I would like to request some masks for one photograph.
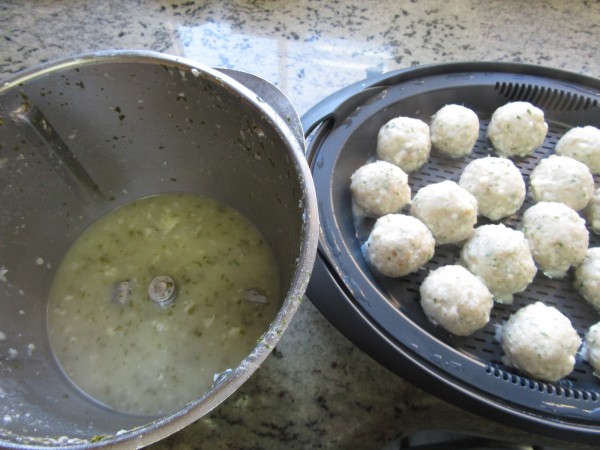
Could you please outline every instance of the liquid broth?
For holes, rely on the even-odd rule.
[[[143,199],[113,210],[83,233],[68,252],[59,268],[51,290],[48,306],[49,336],[56,358],[70,379],[86,393],[108,406],[127,413],[152,415],[173,412],[211,388],[214,375],[235,367],[251,351],[276,315],[280,305],[277,270],[269,247],[255,226],[237,212],[213,200],[190,194],[164,194]],[[167,275],[175,281],[177,293],[174,303],[164,309],[148,298],[148,287],[153,277]]]

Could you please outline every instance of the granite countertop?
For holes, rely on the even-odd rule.
[[[556,0],[525,2],[518,0],[457,0],[374,1],[370,0],[235,0],[215,1],[103,0],[44,0],[29,2],[0,0],[0,78],[41,62],[89,51],[119,48],[149,49],[187,57],[214,67],[224,67],[250,72],[276,84],[289,98],[300,114],[328,95],[349,84],[382,72],[430,63],[474,60],[522,62],[550,66],[600,77],[600,60],[596,54],[600,32],[600,2],[592,0],[571,2]],[[378,365],[354,346],[324,319],[312,304],[306,299],[271,357],[241,389],[210,414],[185,429],[152,446],[155,450],[196,448],[379,449],[396,438],[419,430],[444,429],[514,440],[513,442],[564,445],[483,419],[433,397]]]

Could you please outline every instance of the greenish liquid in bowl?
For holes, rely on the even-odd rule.
[[[78,239],[62,261],[51,289],[48,307],[48,322],[51,345],[58,361],[69,378],[82,390],[100,402],[118,411],[136,414],[153,415],[173,412],[198,397],[211,388],[214,376],[238,365],[251,351],[276,315],[281,303],[276,266],[269,246],[255,226],[239,213],[217,201],[192,194],[160,194],[119,207],[90,226]],[[160,307],[149,298],[148,287],[152,279],[165,274],[175,281],[177,293],[172,306]]]

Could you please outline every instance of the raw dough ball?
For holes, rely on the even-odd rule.
[[[426,315],[433,324],[439,325],[449,332],[459,336],[467,336],[486,325],[489,320],[493,302],[492,296],[488,289],[482,281],[462,266],[454,265],[448,265],[431,271],[424,280],[420,288],[421,304]]]
[[[510,317],[501,331],[502,339],[502,347],[505,353],[505,360],[507,364],[513,366],[532,378],[553,382],[567,376],[574,368],[576,354],[581,344],[581,340],[568,318],[555,308],[547,306],[540,302],[536,302],[520,309]]]
[[[590,327],[587,332],[585,336],[585,357],[592,366],[594,370],[594,375],[599,376],[600,368],[600,321]]]
[[[574,286],[579,293],[593,306],[600,312],[600,247],[590,248],[586,251],[584,261],[575,269],[575,275]]]
[[[432,184],[422,187],[413,198],[410,210],[410,214],[425,223],[432,233],[437,244],[455,243],[462,242],[473,234],[473,228],[477,220],[477,199],[455,182],[446,180],[442,182]]]
[[[434,253],[435,241],[429,229],[419,220],[410,216],[399,214],[389,214],[377,220],[365,244],[365,250],[367,258],[374,268],[384,275],[392,277],[401,277],[417,270],[431,259]]]
[[[562,278],[571,266],[576,266],[584,260],[589,241],[589,234],[586,228],[584,220],[571,208],[561,203],[553,202],[540,202],[526,210],[522,219],[522,230],[527,239],[534,259],[542,271],[550,278]]]
[[[600,234],[600,188],[595,190],[593,195],[584,211],[586,217],[591,228],[596,234]]]
[[[541,160],[532,172],[530,178],[531,195],[535,201],[558,202],[563,203],[577,211],[583,209],[588,203],[594,192],[594,178],[586,165],[572,158],[565,156],[552,155],[547,158]]]
[[[417,170],[423,166],[429,157],[431,146],[430,133],[429,126],[424,122],[418,119],[406,117],[398,117],[389,121],[379,130],[377,138],[377,154],[379,158],[397,165],[406,172],[411,172]]]
[[[459,181],[460,186],[464,188],[474,195],[478,202],[478,210],[479,214],[492,220],[497,220],[513,214],[518,211],[524,202],[526,191],[525,183],[519,170],[510,159],[494,157],[487,157],[474,160],[465,167]]]
[[[537,270],[524,235],[519,231],[509,228],[502,224],[490,224],[476,228],[471,238],[466,241],[462,249],[460,257],[461,261],[472,273],[481,278],[495,298],[500,303],[512,304],[513,294],[524,291],[534,278]]]
[[[555,149],[555,153],[559,155],[569,156],[585,164],[593,174],[600,174],[600,129],[590,126],[573,128],[564,134],[557,143]]]
[[[544,114],[542,110],[534,106],[528,102],[512,102],[498,108],[493,114],[487,132],[489,138],[493,146],[500,155],[505,157],[518,156],[524,157],[532,154],[533,150],[539,147],[543,144],[548,128],[547,124],[544,120]]]
[[[448,156],[454,158],[458,158],[470,154],[475,144],[479,134],[479,120],[476,114],[470,109],[460,105],[451,104],[443,107],[435,113],[431,120],[430,129],[431,142],[436,148]]]
[[[404,171],[394,164],[384,161],[377,161],[365,165],[356,170],[351,177],[351,182],[350,187],[355,201],[359,208],[368,216],[376,218],[391,213],[399,212],[404,206],[410,202],[411,194],[411,190],[408,184],[408,176]]]

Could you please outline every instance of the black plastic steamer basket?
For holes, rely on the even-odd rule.
[[[569,318],[582,338],[590,325],[600,321],[600,316],[572,287],[572,274],[562,280],[552,280],[539,273],[526,291],[515,296],[514,305],[495,304],[489,324],[471,336],[456,337],[429,323],[419,304],[419,286],[429,269],[456,262],[459,252],[456,247],[440,246],[425,269],[399,279],[378,276],[369,269],[360,250],[374,222],[353,217],[349,184],[351,174],[360,166],[375,159],[376,136],[380,127],[393,117],[404,116],[419,118],[427,123],[435,112],[446,104],[461,104],[475,111],[480,118],[480,135],[472,155],[458,160],[447,159],[432,148],[430,159],[422,169],[409,175],[412,192],[427,184],[448,179],[457,181],[467,162],[493,153],[485,132],[491,115],[496,108],[511,101],[529,101],[544,111],[549,130],[544,143],[532,156],[513,160],[527,181],[528,175],[540,159],[552,153],[557,140],[571,127],[589,125],[600,127],[600,80],[565,71],[523,64],[482,62],[428,65],[389,73],[347,87],[327,98],[308,111],[302,119],[308,143],[307,153],[317,192],[321,225],[318,256],[307,293],[309,298],[330,322],[366,353],[397,374],[440,398],[482,416],[535,433],[581,443],[598,444],[600,436],[600,379],[594,376],[592,367],[578,354],[575,369],[569,376],[555,383],[543,382],[529,378],[503,363],[501,347],[495,336],[497,327],[519,308],[536,300],[555,306]],[[529,196],[518,213],[502,222],[508,226],[518,227],[522,213],[531,203]],[[600,237],[590,232],[590,246],[600,246]],[[480,217],[478,225],[485,223]]]

